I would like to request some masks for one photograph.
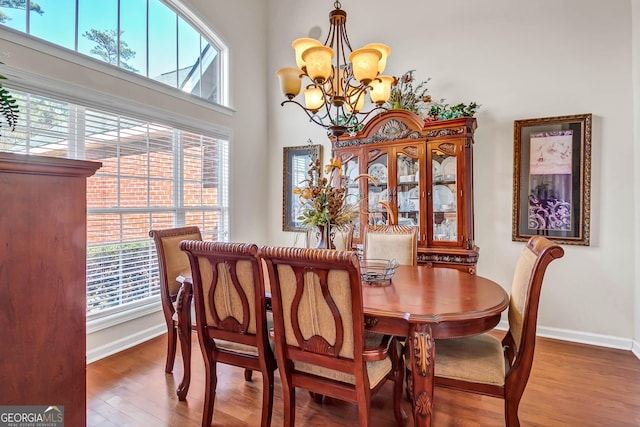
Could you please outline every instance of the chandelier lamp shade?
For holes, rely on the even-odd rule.
[[[329,13],[330,28],[325,43],[311,38],[301,38],[293,41],[292,46],[295,52],[296,67],[286,67],[277,71],[281,89],[287,99],[280,104],[294,103],[304,110],[311,121],[325,128],[329,135],[337,138],[347,132],[355,132],[372,112],[380,109],[390,96],[393,77],[381,75],[385,68],[387,59],[391,52],[389,47],[380,43],[373,43],[356,50],[352,50],[346,31],[346,12],[341,9],[340,1],[334,1],[334,10]],[[294,99],[300,94],[303,81],[307,82],[303,91],[304,104]]]

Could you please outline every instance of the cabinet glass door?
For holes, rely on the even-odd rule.
[[[451,155],[438,149],[431,149],[432,169],[432,224],[431,228],[433,241],[443,241],[458,242],[458,222],[459,217],[458,213],[457,196],[458,187],[457,158],[455,155]]]
[[[397,224],[401,225],[416,226],[420,226],[420,202],[419,167],[419,159],[410,156],[401,152],[396,155],[396,167],[397,175],[396,179],[397,187]]]
[[[388,175],[388,156],[386,153],[377,157],[367,164],[367,173],[375,179],[376,183],[368,181],[367,201],[368,213],[368,225],[384,225],[388,224],[388,210],[379,202],[389,202]]]

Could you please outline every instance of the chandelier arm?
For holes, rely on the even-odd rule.
[[[321,121],[319,121],[316,115],[316,113],[311,114],[312,109],[311,111],[305,107],[300,103],[292,99],[291,100],[287,99],[281,103],[281,106],[283,106],[287,103],[292,103],[298,105],[308,116],[311,121],[326,129],[328,129],[330,125],[325,124]]]
[[[368,116],[375,112],[379,110],[387,111],[388,109],[382,106],[383,105],[378,105],[374,104],[371,109],[371,110],[365,112],[361,111],[355,114],[351,112],[346,123],[349,123],[350,120],[355,117],[358,119],[356,124],[360,124],[364,122]]]

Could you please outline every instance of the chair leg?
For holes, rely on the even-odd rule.
[[[520,426],[518,414],[518,409],[520,401],[521,396],[515,396],[511,398],[505,398],[505,406],[504,404],[505,412],[505,423],[507,427],[518,427]]]
[[[315,392],[309,391],[309,394],[313,401],[317,404],[322,404],[324,395]]]
[[[177,342],[177,329],[172,318],[167,323],[167,352],[165,368],[165,373],[171,373],[173,369],[175,358]]]
[[[253,371],[251,369],[245,368],[244,375],[245,381],[249,381],[248,382],[252,381],[252,373]]]
[[[402,427],[406,425],[408,420],[408,416],[402,407],[403,388],[404,378],[404,367],[402,363],[395,372],[394,377],[393,402],[394,411],[394,415],[397,425]]]
[[[204,361],[205,365],[205,376],[206,380],[205,389],[204,404],[202,420],[202,427],[210,427],[213,416],[217,382],[216,361],[208,360],[209,356],[206,356]]]
[[[405,368],[405,380],[406,388],[405,386],[406,393],[406,397],[412,404],[412,408],[413,406],[413,401],[414,403],[413,394],[412,372],[409,369]]]
[[[397,425],[402,427],[406,425],[408,417],[402,407],[403,386],[405,367],[403,361],[403,353],[404,349],[401,344],[392,342],[393,348],[396,350],[391,353],[391,359],[393,364],[392,379],[394,383],[393,392],[393,399],[394,415]]]
[[[273,409],[274,380],[274,371],[271,369],[267,369],[267,371],[262,373],[263,381],[263,391],[262,414],[261,427],[270,427]],[[247,371],[252,372],[251,370],[245,370],[245,376]]]
[[[190,367],[191,361],[192,325],[191,316],[191,308],[192,294],[186,291],[183,295],[184,300],[178,313],[178,334],[180,341],[181,351],[183,362],[183,378],[176,391],[179,400],[185,400],[189,389],[190,383],[191,371]]]
[[[287,382],[285,375],[281,373],[282,391],[283,398],[284,404],[284,410],[283,414],[284,418],[283,423],[283,427],[295,427],[295,408],[296,404],[295,399],[295,389],[292,384]],[[280,367],[279,369],[285,369]]]

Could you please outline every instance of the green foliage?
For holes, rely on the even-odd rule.
[[[90,29],[82,34],[82,36],[96,43],[96,46],[91,49],[90,53],[99,57],[109,64],[118,65],[118,52],[120,57],[120,66],[132,72],[139,71],[124,61],[135,57],[136,52],[129,48],[128,45],[122,38],[124,31],[120,31],[119,48],[119,53],[117,42],[118,38],[115,30],[108,30],[102,31],[94,29]]]
[[[19,9],[23,10],[26,9],[26,0],[0,0],[0,7],[3,7],[13,9]],[[35,2],[30,2],[30,11],[32,11],[42,15],[44,12],[39,4]],[[9,16],[2,12],[0,12],[0,24],[5,23],[11,19]]]
[[[3,87],[0,82],[0,108],[2,116],[12,131],[14,130],[17,123],[18,117],[19,109],[14,98],[7,89]],[[6,79],[4,76],[0,75],[0,79]],[[2,123],[0,122],[0,128]]]
[[[464,117],[473,117],[480,105],[474,102],[467,104],[461,103],[451,106],[449,104],[433,103],[430,108],[426,119],[435,120],[443,120]]]

